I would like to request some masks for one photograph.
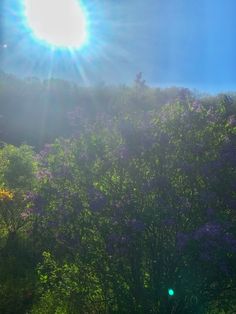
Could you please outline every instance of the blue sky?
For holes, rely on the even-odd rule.
[[[210,92],[236,90],[236,0],[119,0],[84,0],[83,2],[90,15],[90,41],[88,47],[71,55],[66,51],[57,51],[52,54],[49,49],[33,38],[25,25],[21,4],[21,0],[2,0],[1,13],[1,43],[8,43],[8,48],[1,51],[0,67],[7,71],[23,76],[32,76],[47,77],[51,75],[68,79],[75,79],[79,82],[91,84],[103,81],[110,84],[131,83],[137,72],[142,71],[149,85],[164,86],[184,86]]]

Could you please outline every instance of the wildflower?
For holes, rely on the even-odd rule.
[[[39,155],[39,159],[41,159],[41,160],[49,155],[50,152],[51,154],[53,147],[53,145],[49,144],[45,144],[43,150],[40,151]]]
[[[8,200],[12,200],[13,198],[13,193],[10,191],[4,189],[0,189],[0,201]]]
[[[235,127],[236,125],[236,116],[234,115],[232,115],[228,117],[227,122],[229,126]]]
[[[158,186],[157,185],[157,179],[155,178],[151,178],[147,180],[142,183],[141,189],[143,193],[151,192],[155,190],[155,188],[156,190]]]
[[[177,242],[177,246],[180,250],[185,248],[187,245],[190,239],[189,235],[185,233],[181,232],[178,232],[176,238]]]
[[[136,219],[136,218],[132,218],[134,219],[128,220],[127,224],[130,228],[132,231],[136,232],[140,232],[144,230],[145,228],[145,224],[141,221]]]
[[[20,216],[22,220],[26,220],[30,215],[32,213],[33,209],[29,208],[27,209],[20,214]]]
[[[52,179],[52,173],[48,170],[44,169],[46,170],[41,170],[36,173],[36,175],[37,179],[41,180],[44,179]]]
[[[223,235],[222,238],[224,242],[225,248],[227,248],[231,250],[229,251],[236,252],[236,239],[232,234],[228,233],[227,233]]]
[[[89,191],[89,199],[90,207],[93,211],[97,211],[101,210],[106,206],[107,200],[105,195],[100,191],[94,188],[91,188]]]
[[[236,147],[234,143],[229,142],[224,145],[223,146],[221,149],[221,157],[224,162],[227,162],[231,164],[233,163],[234,164],[236,160]]]
[[[200,102],[196,100],[196,102],[195,100],[192,104],[192,110],[196,112],[201,112],[202,108],[201,103]]]
[[[208,207],[207,209],[207,213],[208,217],[212,217],[214,215],[215,211],[215,209],[211,207]]]
[[[197,240],[199,240],[203,238],[204,237],[215,237],[220,235],[222,231],[222,229],[220,225],[219,224],[211,223],[207,223],[205,224],[195,231],[194,238]]]
[[[173,226],[177,223],[176,222],[174,218],[167,218],[169,219],[164,219],[163,224],[166,226]]]
[[[29,191],[25,193],[25,200],[29,201],[33,201],[37,198],[37,194],[31,191]]]
[[[209,261],[213,258],[212,257],[209,253],[210,252],[202,252],[199,254],[199,258],[203,261]]]
[[[129,152],[126,146],[124,145],[120,145],[122,146],[118,147],[118,151],[117,152],[120,159],[127,159],[129,156]]]

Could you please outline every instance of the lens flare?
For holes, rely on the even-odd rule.
[[[168,289],[168,295],[170,296],[174,296],[175,293],[173,289],[169,288],[171,289]]]
[[[72,49],[80,48],[86,42],[87,36],[87,26],[86,15],[81,3],[77,0],[25,0],[25,13],[28,24],[33,33],[36,38],[45,42],[48,44],[57,48],[74,48]]]

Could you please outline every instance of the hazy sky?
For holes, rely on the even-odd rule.
[[[76,79],[80,82],[95,83],[103,81],[109,83],[131,83],[137,72],[142,71],[149,84],[161,86],[178,85],[205,90],[212,92],[224,90],[236,90],[236,0],[111,0],[83,0],[84,6],[90,15],[90,39],[88,47],[72,54],[67,51],[52,51],[33,38],[27,28],[21,4],[25,0],[1,0],[1,44],[8,44],[6,49],[1,48],[1,59],[0,66],[6,71],[23,76],[34,76],[47,77],[51,75],[67,78]]]

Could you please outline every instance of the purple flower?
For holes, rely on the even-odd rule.
[[[32,201],[33,204],[32,205],[31,212],[36,214],[37,215],[41,216],[43,213],[44,209],[46,205],[46,201],[43,197],[38,194],[36,194],[35,193],[34,198]]]
[[[25,208],[25,212],[24,210],[20,215],[20,216],[22,220],[26,220],[31,214],[33,211],[33,209],[31,208],[27,208],[26,210]]]
[[[161,175],[156,178],[154,180],[153,184],[156,184],[158,188],[163,189],[168,188],[169,186],[169,181],[167,177],[163,175]]]
[[[52,150],[53,146],[52,144],[45,144],[43,150],[41,150],[39,154],[41,158],[43,158],[47,156]]]
[[[189,234],[184,233],[180,232],[178,232],[176,237],[177,241],[177,247],[182,250],[183,249],[186,247],[190,239]]]
[[[169,219],[165,219],[163,222],[164,225],[167,226],[173,226],[177,223],[176,222],[174,218],[167,218]]]
[[[193,102],[192,105],[192,110],[196,112],[201,112],[202,111],[202,107],[201,103],[197,100]]]
[[[184,173],[188,174],[192,173],[192,172],[194,169],[193,165],[185,161],[183,161],[179,163],[179,165],[181,169]]]
[[[232,115],[228,117],[227,121],[228,125],[233,126],[231,127],[235,127],[236,125],[236,119],[235,115]]]
[[[31,191],[27,191],[29,192],[26,192],[25,196],[25,200],[30,201],[34,201],[36,199],[37,195],[37,194]]]
[[[205,224],[195,231],[194,235],[194,239],[196,240],[200,240],[204,237],[215,237],[220,235],[222,231],[222,229],[221,225],[214,223],[207,223]]]
[[[65,177],[69,178],[70,177],[71,179],[72,175],[72,172],[71,174],[70,167],[68,165],[62,164],[62,166],[61,164],[53,174],[54,176],[59,177]]]
[[[212,175],[223,168],[221,167],[224,166],[224,162],[223,162],[220,160],[213,160],[211,161],[205,162],[202,166],[200,170],[202,175],[206,177],[208,177]]]
[[[228,206],[232,209],[236,210],[236,199],[228,199],[227,202]]]
[[[211,202],[215,200],[216,200],[217,196],[217,194],[216,193],[212,191],[202,190],[200,193],[200,198],[202,202],[207,203]]]
[[[208,253],[210,252],[201,252],[199,256],[200,259],[204,261],[210,261],[212,258],[210,254]]]
[[[72,126],[74,127],[78,125],[81,120],[85,117],[84,114],[84,113],[81,107],[77,107],[73,110],[75,111],[68,112],[67,115],[69,121],[71,125]]]
[[[187,101],[191,94],[190,90],[186,88],[182,88],[179,92],[179,96],[178,97],[179,101],[183,102]]]
[[[236,238],[231,234],[227,233],[223,236],[223,240],[228,247],[229,248],[234,252],[236,252]]]
[[[198,155],[196,154],[201,154],[204,150],[204,145],[200,143],[195,143],[197,144],[193,144],[191,148],[192,153]]]
[[[126,235],[119,235],[114,233],[110,235],[109,235],[106,242],[106,248],[107,250],[110,255],[115,254],[122,255],[127,254],[130,241],[130,237]]]
[[[41,170],[39,170],[36,174],[37,179],[41,180],[46,179],[50,180],[53,177],[51,172],[49,170],[45,169]]]
[[[128,148],[124,145],[122,145],[118,148],[117,153],[119,157],[119,158],[124,159],[130,158],[129,157],[129,153]]]
[[[233,143],[229,142],[224,145],[221,150],[221,157],[223,162],[235,163],[236,161],[236,145]]]
[[[132,231],[137,232],[142,232],[145,228],[145,224],[140,220],[138,220],[135,218],[132,219],[127,222],[127,224],[130,228]]]
[[[170,140],[170,139],[169,135],[165,133],[161,133],[160,135],[159,142],[161,146],[164,146],[168,144]]]
[[[189,211],[187,210],[191,209],[191,205],[192,207],[191,203],[188,198],[184,197],[179,197],[178,202],[179,206],[181,207],[181,211],[184,212]]]
[[[219,265],[220,271],[222,272],[226,275],[230,275],[230,271],[229,268],[225,262],[221,262]]]
[[[143,193],[147,193],[152,191],[155,190],[156,186],[156,183],[154,179],[149,179],[151,180],[147,180],[147,181],[142,183],[141,189]]]
[[[107,203],[107,199],[105,195],[100,191],[95,188],[91,188],[89,191],[89,196],[88,194],[90,207],[93,211],[98,211],[104,209]]]
[[[212,217],[214,215],[215,211],[212,207],[208,207],[207,209],[207,213],[208,217]]]
[[[53,220],[49,220],[48,222],[48,226],[51,227],[53,227],[57,226],[57,222]]]

